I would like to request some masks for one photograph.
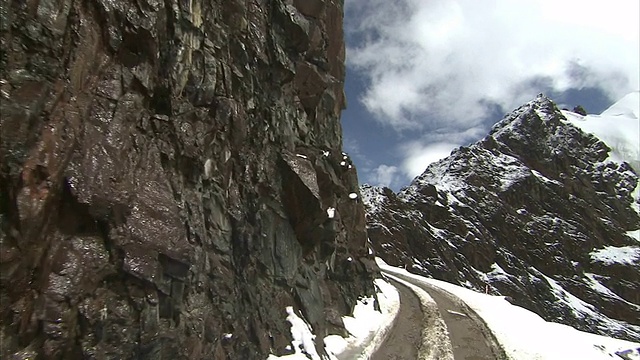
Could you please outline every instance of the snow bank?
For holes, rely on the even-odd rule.
[[[295,352],[294,354],[279,357],[274,355],[270,355],[267,360],[285,359],[288,360],[308,360],[309,358],[313,360],[322,360],[316,351],[314,341],[315,337],[309,324],[295,313],[293,307],[289,306],[285,308],[288,315],[286,319],[291,325],[292,347]]]
[[[423,346],[420,349],[419,358],[423,360],[454,360],[452,346],[446,324],[440,315],[436,303],[430,295],[422,289],[408,282],[393,276],[388,276],[392,279],[408,287],[419,299],[424,311],[431,317],[428,323],[423,324],[425,327],[422,333],[422,342]]]
[[[627,356],[628,359],[640,359],[640,344],[611,338],[580,331],[568,326],[546,321],[536,314],[525,309],[511,304],[500,296],[493,296],[479,293],[445,282],[426,278],[412,274],[403,269],[389,266],[383,263],[379,266],[386,271],[411,277],[417,283],[423,283],[438,287],[460,298],[484,320],[495,336],[509,358],[513,360],[554,359],[588,359],[592,360],[607,359],[623,359],[618,354]]]
[[[325,349],[331,360],[344,359],[368,359],[384,340],[386,334],[391,327],[399,309],[400,300],[397,290],[389,283],[381,279],[377,279],[373,282],[379,290],[377,295],[381,312],[374,310],[374,298],[364,298],[359,300],[354,309],[353,316],[342,317],[346,330],[352,335],[346,338],[335,335],[331,335],[324,338]],[[320,360],[314,345],[315,336],[311,327],[306,321],[296,314],[292,307],[285,308],[287,315],[286,319],[291,325],[292,344],[290,346],[296,353],[282,356],[270,355],[266,360]]]
[[[378,348],[385,338],[399,310],[400,302],[399,295],[396,289],[389,283],[381,279],[377,279],[373,282],[380,291],[377,295],[381,311],[379,312],[374,309],[374,302],[372,298],[367,298],[359,300],[353,311],[353,317],[343,317],[343,321],[346,329],[352,336],[345,338],[335,335],[331,335],[324,338],[325,348],[332,358],[339,359],[368,359]]]

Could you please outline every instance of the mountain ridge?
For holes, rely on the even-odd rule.
[[[550,99],[542,95],[508,114],[494,126],[486,137],[474,144],[454,150],[449,157],[432,164],[408,186],[396,194],[389,189],[363,185],[361,189],[367,211],[368,233],[377,255],[392,265],[403,265],[414,272],[479,290],[508,296],[513,302],[537,313],[547,320],[560,322],[588,331],[638,341],[640,337],[640,300],[637,295],[640,285],[640,274],[636,268],[640,258],[640,247],[631,234],[640,227],[640,218],[634,208],[633,192],[639,178],[629,164],[608,161],[610,149],[604,142],[572,125]],[[628,249],[632,254],[628,263],[604,261],[599,251]]]

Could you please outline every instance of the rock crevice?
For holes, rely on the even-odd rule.
[[[1,358],[83,359],[261,359],[272,353],[282,354],[291,338],[284,308],[291,305],[303,311],[320,341],[328,333],[341,333],[340,315],[348,314],[359,296],[373,293],[372,279],[377,270],[367,250],[363,206],[347,196],[358,189],[355,168],[342,166],[340,116],[343,107],[344,57],[341,1],[226,1],[176,0],[114,1],[0,1],[1,28],[0,79],[0,215],[1,330]],[[337,216],[328,220],[327,207],[335,208]]]

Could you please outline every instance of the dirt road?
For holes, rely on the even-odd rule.
[[[438,288],[415,282],[409,277],[398,274],[390,273],[390,274],[415,285],[426,291],[435,301],[441,316],[447,326],[455,360],[488,360],[505,359],[506,357],[489,330],[482,320],[469,307],[456,297]],[[401,298],[401,306],[395,325],[387,339],[373,359],[379,360],[386,359],[417,359],[417,352],[420,346],[436,346],[427,344],[414,344],[414,335],[407,335],[409,330],[421,332],[423,322],[419,322],[421,317],[420,304],[416,305],[417,298],[415,294],[401,284],[398,288]],[[414,309],[417,305],[419,313]],[[416,352],[409,352],[415,348]]]
[[[395,281],[390,281],[400,293],[401,305],[395,322],[389,333],[388,337],[375,354],[370,358],[373,360],[395,360],[418,359],[419,350],[422,345],[422,325],[424,322],[423,314],[420,301],[414,292],[407,287]]]

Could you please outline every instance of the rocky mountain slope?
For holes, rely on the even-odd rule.
[[[567,324],[583,330],[640,342],[640,256],[638,200],[637,190],[638,174],[627,164],[608,160],[610,148],[596,137],[582,131],[565,118],[552,101],[542,95],[508,115],[494,126],[489,135],[475,144],[454,150],[450,156],[431,165],[406,188],[395,194],[389,189],[363,185],[362,191],[366,207],[369,237],[378,255],[391,265],[404,265],[408,270],[485,292],[507,296],[512,302],[535,312],[547,320]]]
[[[378,270],[367,249],[363,204],[350,195],[359,192],[355,169],[343,153],[339,115],[343,107],[344,51],[342,28],[342,0],[269,1],[135,0],[0,1],[0,301],[0,358],[19,359],[265,359],[269,353],[283,354],[291,339],[285,306],[291,306],[312,325],[317,338],[342,331],[341,316],[350,312],[358,296],[373,293],[372,277]]]

